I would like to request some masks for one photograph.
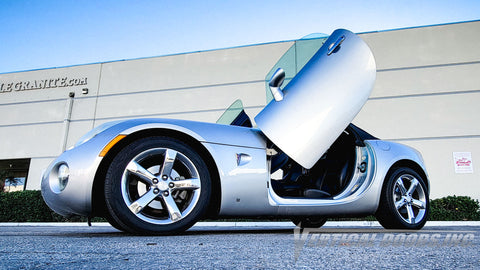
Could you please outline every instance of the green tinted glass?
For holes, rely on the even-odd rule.
[[[230,125],[237,117],[242,111],[243,109],[243,105],[242,101],[238,99],[230,105],[231,106],[227,109],[225,111],[216,122],[216,123],[221,124]]]
[[[286,76],[285,80],[283,84],[283,88],[288,85],[288,84],[293,78],[305,65],[324,43],[328,39],[327,35],[319,38],[313,38],[303,39],[295,41],[293,45],[289,48],[279,60],[271,69],[267,74],[265,78],[266,96],[267,105],[273,98],[273,96],[268,85],[270,79],[275,71],[279,68],[284,69]]]

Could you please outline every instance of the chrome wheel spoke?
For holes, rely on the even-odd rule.
[[[170,177],[173,166],[174,163],[176,158],[177,152],[173,150],[169,149],[166,149],[162,166],[160,173],[160,175],[162,178],[162,179],[166,177]]]
[[[401,195],[403,196],[407,194],[407,189],[406,189],[402,180],[401,178],[402,177],[398,178],[396,182],[396,186],[400,189]]]
[[[414,199],[412,199],[412,205],[420,209],[425,209],[426,207],[426,203],[420,200]]]
[[[173,181],[174,185],[174,189],[187,190],[192,190],[199,189],[201,184],[200,183],[200,179],[196,178],[193,178],[189,179]]]
[[[134,213],[137,214],[140,212],[157,197],[158,194],[154,193],[154,191],[155,190],[151,189],[149,191],[144,194],[137,200],[136,201],[129,205],[129,209]]]
[[[404,199],[405,198],[400,198],[402,199],[395,202],[395,206],[397,210],[403,207],[406,203]]]
[[[153,185],[153,179],[156,179],[156,176],[143,167],[135,161],[133,160],[128,164],[126,169],[131,173],[137,176],[148,183],[149,185]]]
[[[411,182],[410,186],[407,193],[409,194],[410,197],[411,195],[416,189],[419,183],[417,179],[413,178]]]
[[[182,218],[182,215],[176,204],[176,203],[171,195],[167,195],[162,197],[166,206],[167,209],[171,220],[174,221],[178,220]]]
[[[408,219],[407,218],[408,223],[413,224],[415,221],[415,215],[413,211],[413,209],[411,205],[407,204],[406,209],[407,209]]]

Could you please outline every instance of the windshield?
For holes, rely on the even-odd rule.
[[[244,110],[243,105],[241,100],[236,100],[222,115],[217,121],[216,123],[221,124],[239,126],[248,127],[252,127],[252,123],[250,119]]]
[[[229,125],[233,123],[236,118],[240,115],[243,110],[243,105],[242,101],[239,99],[231,104],[230,107],[225,110],[225,111],[216,122],[218,124],[222,124]]]

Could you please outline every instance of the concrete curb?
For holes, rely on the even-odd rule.
[[[198,222],[192,227],[234,227],[239,228],[244,227],[267,228],[293,228],[296,226],[291,222],[285,221],[287,222]],[[63,227],[88,226],[88,223],[70,222],[24,222],[26,223],[18,222],[6,222],[0,223],[0,227],[40,227],[44,226]],[[377,221],[328,221],[323,227],[362,227],[366,228],[373,227],[382,227]],[[452,226],[466,227],[475,226],[480,226],[480,221],[428,221],[425,227]],[[92,226],[99,227],[107,227],[111,224],[104,222],[92,223]]]

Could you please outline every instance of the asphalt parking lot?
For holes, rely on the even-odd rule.
[[[365,226],[329,224],[317,230],[301,230],[285,223],[245,224],[226,224],[219,226],[205,223],[201,223],[183,234],[171,236],[136,236],[123,233],[105,224],[95,224],[91,227],[76,224],[68,226],[6,224],[0,225],[0,269],[121,269],[157,269],[161,268],[176,269],[276,269],[280,268],[317,269],[405,269],[480,269],[480,226],[427,226],[419,231],[390,231],[374,225]]]

